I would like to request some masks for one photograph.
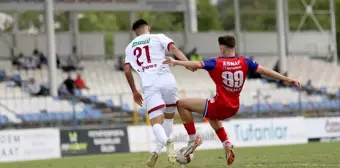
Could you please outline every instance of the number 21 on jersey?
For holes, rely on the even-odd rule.
[[[145,55],[147,60],[147,63],[151,63],[151,59],[149,50],[149,46],[147,45],[146,45],[142,47],[136,47],[133,51],[134,56],[136,56],[136,61],[138,66],[140,66],[145,62],[140,62],[139,58],[143,55]]]
[[[244,76],[243,71],[239,70],[234,72],[226,71],[225,71],[222,73],[223,83],[229,87],[238,88],[240,88],[243,84],[244,80]]]

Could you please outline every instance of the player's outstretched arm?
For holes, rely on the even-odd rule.
[[[265,67],[258,65],[258,68],[256,72],[257,72],[265,76],[279,80],[283,81],[285,84],[289,85],[293,85],[299,88],[301,88],[301,85],[299,81],[292,79],[289,78],[285,76],[281,75],[281,74],[274,71]]]
[[[168,64],[172,66],[176,66],[177,65],[186,67],[190,69],[203,69],[203,67],[200,61],[184,61],[174,60],[173,58],[169,57],[167,57],[163,62],[163,64]]]
[[[138,105],[142,106],[143,100],[142,96],[139,92],[136,87],[132,73],[132,68],[130,64],[125,64],[124,69],[125,75],[131,90],[133,93],[134,100]]]
[[[179,49],[177,47],[175,44],[170,44],[169,49],[168,47],[169,51],[170,52],[175,55],[178,59],[184,61],[188,61],[187,57],[185,56],[183,52]]]

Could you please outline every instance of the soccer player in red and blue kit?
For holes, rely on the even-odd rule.
[[[177,103],[178,111],[189,136],[189,140],[188,145],[181,154],[181,155],[186,157],[193,153],[198,146],[202,144],[202,139],[198,135],[197,137],[192,112],[196,112],[201,114],[208,119],[211,126],[215,131],[221,141],[226,152],[226,158],[228,166],[234,162],[233,144],[228,139],[227,134],[222,125],[222,121],[235,115],[239,108],[240,103],[239,98],[248,72],[257,72],[265,76],[284,81],[285,84],[295,86],[299,88],[301,87],[300,83],[296,80],[291,79],[280,74],[274,71],[259,65],[255,62],[242,56],[235,56],[236,50],[236,39],[232,36],[223,36],[218,38],[221,56],[217,58],[213,58],[205,61],[178,61],[168,57],[163,63],[172,65],[173,66],[180,65],[195,70],[200,69],[204,69],[208,71],[211,78],[216,85],[216,94],[212,99],[192,98],[180,99]]]

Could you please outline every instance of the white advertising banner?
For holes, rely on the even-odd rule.
[[[308,139],[305,132],[304,123],[304,117],[297,117],[295,118],[286,118],[264,119],[237,119],[222,123],[227,133],[229,138],[232,143],[237,146],[262,146],[271,145],[290,144],[307,143]],[[131,152],[152,151],[156,148],[156,139],[153,134],[151,126],[132,126],[128,128],[130,150]],[[203,144],[198,149],[217,149],[222,147],[222,144],[209,124],[205,123],[196,123],[196,128],[197,134],[201,136],[203,140]],[[187,133],[183,125],[177,123],[174,127],[171,137],[175,140],[175,148],[178,149],[187,145],[188,137]]]
[[[128,127],[128,133],[130,149],[131,152],[138,152],[147,151],[151,152],[155,149],[157,140],[156,139],[153,133],[152,128],[151,126],[132,126]],[[202,136],[204,145],[200,146],[200,149],[213,149],[223,147],[215,134],[215,133],[209,124],[203,123],[198,123],[194,126],[196,126],[196,130],[198,135]],[[175,149],[178,149],[187,145],[188,140],[188,136],[186,131],[183,125],[181,124],[176,124],[175,126],[174,124],[173,132],[171,136],[175,143]],[[162,150],[165,151],[165,148]]]
[[[307,143],[308,139],[305,130],[303,117],[296,117],[292,118],[279,118],[257,119],[245,119],[231,120],[227,125],[226,129],[230,140],[236,146],[258,146],[273,145],[290,144]]]
[[[340,117],[330,117],[328,118],[306,118],[305,120],[306,130],[308,138],[317,138],[336,137],[340,137]]]
[[[57,129],[50,129],[38,129],[16,130],[8,130],[0,131],[0,162],[20,161],[29,160],[34,160],[56,158],[60,158],[61,154],[59,146],[60,145],[59,130]]]

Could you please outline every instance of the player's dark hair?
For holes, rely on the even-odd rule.
[[[132,28],[133,32],[134,31],[137,29],[142,27],[143,26],[148,25],[148,24],[144,19],[141,19],[137,20],[133,23]]]
[[[230,35],[225,35],[227,36],[220,36],[218,39],[219,46],[220,45],[224,45],[229,48],[234,48],[236,44],[236,41],[234,36]]]

